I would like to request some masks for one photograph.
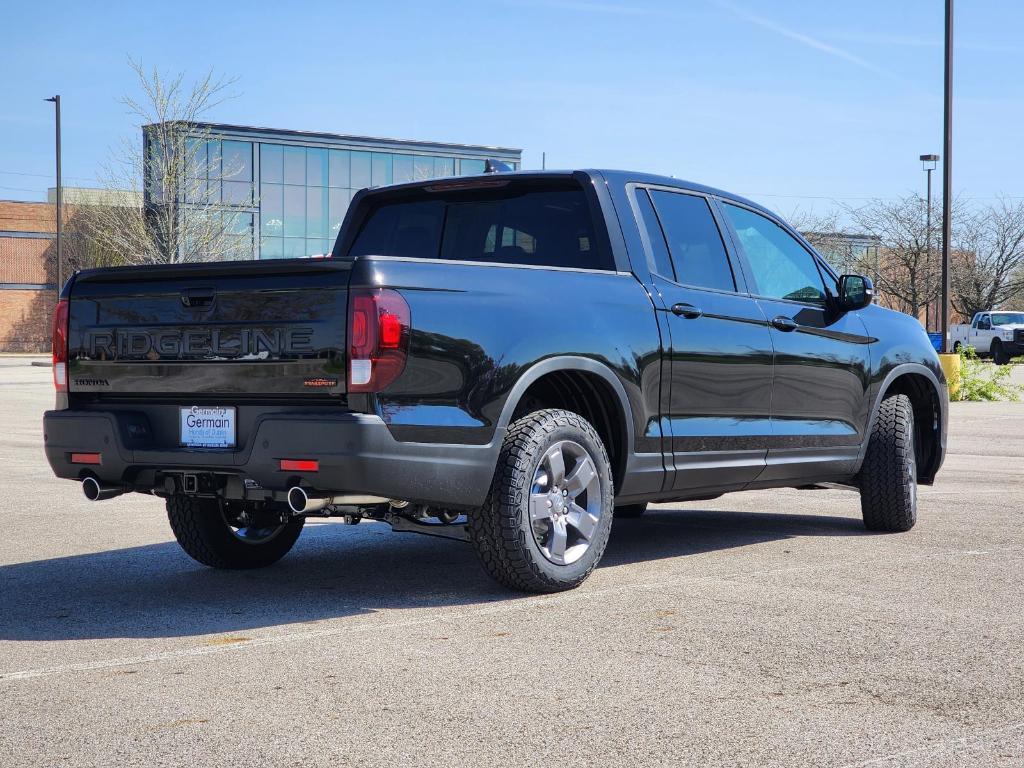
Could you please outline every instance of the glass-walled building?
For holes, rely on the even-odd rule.
[[[483,173],[486,159],[496,159],[516,169],[521,167],[521,150],[495,147],[384,139],[215,124],[195,124],[187,154],[191,162],[185,172],[183,207],[202,206],[206,215],[222,215],[228,230],[238,241],[238,257],[267,258],[314,256],[329,253],[354,193],[363,188],[402,182]]]

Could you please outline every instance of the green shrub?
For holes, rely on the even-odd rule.
[[[973,347],[962,347],[960,353],[960,385],[957,399],[961,401],[994,401],[1001,400],[1018,401],[1024,387],[1013,383],[1009,380],[1012,373],[1012,366],[999,366],[979,359]]]

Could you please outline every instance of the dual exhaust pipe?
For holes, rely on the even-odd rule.
[[[351,506],[380,504],[390,502],[386,498],[374,496],[349,494],[341,495],[306,490],[299,486],[294,486],[287,492],[287,503],[293,514],[308,514],[321,511],[331,505],[346,505]],[[91,476],[87,476],[82,481],[82,492],[88,501],[99,501],[113,498],[123,494],[125,490],[123,485],[104,483]],[[392,505],[398,507],[405,505],[401,502],[391,500]]]

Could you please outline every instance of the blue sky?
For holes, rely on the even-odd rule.
[[[522,147],[525,167],[539,167],[543,150],[551,167],[618,167],[670,174],[745,194],[785,214],[877,197],[890,198],[924,188],[918,154],[942,151],[942,0],[861,0],[855,3],[810,3],[803,0],[637,0],[480,0],[476,2],[389,2],[193,3],[17,3],[4,10],[5,41],[0,62],[0,199],[42,199],[52,182],[52,106],[41,99],[58,91],[63,99],[65,184],[87,186],[120,138],[138,131],[117,99],[137,88],[126,62],[129,55],[163,71],[237,75],[236,98],[217,108],[210,119],[262,126]],[[1000,194],[1024,196],[1024,46],[1017,33],[1024,25],[1024,4],[1007,0],[959,2],[957,30],[954,190],[979,201]]]

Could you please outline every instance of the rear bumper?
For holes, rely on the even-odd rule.
[[[233,476],[250,481],[248,488],[280,494],[298,482],[310,489],[387,497],[443,506],[470,507],[482,504],[491,483],[502,435],[497,435],[490,445],[472,445],[404,442],[395,440],[385,423],[375,415],[345,413],[331,416],[269,415],[260,419],[246,448],[236,451],[187,449],[183,448],[154,450],[128,447],[123,415],[115,412],[63,410],[44,413],[44,442],[47,459],[57,477],[80,480],[89,474],[106,483],[125,485],[133,490],[162,489],[154,480],[162,475],[186,472]],[[279,470],[282,458],[317,459],[320,469],[314,473],[298,473]],[[101,453],[100,465],[71,464],[71,453]]]

